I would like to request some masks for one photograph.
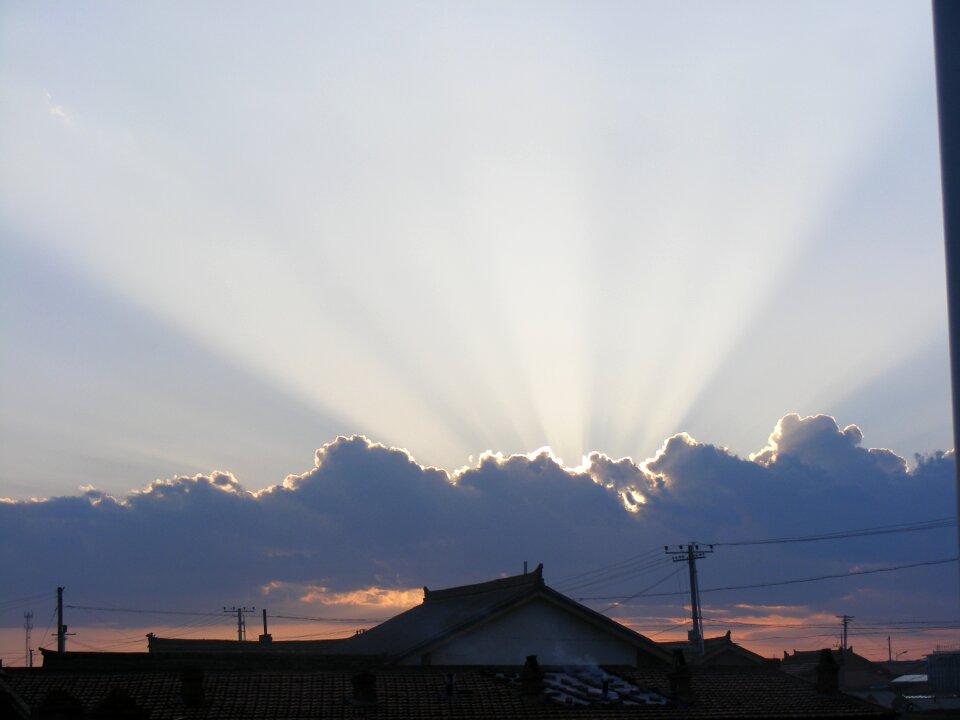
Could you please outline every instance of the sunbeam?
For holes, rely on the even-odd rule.
[[[579,5],[469,8],[441,15],[411,5],[393,9],[305,7],[298,23],[282,11],[253,25],[250,11],[229,17],[198,7],[189,29],[158,8],[107,10],[78,19],[85,31],[58,36],[64,53],[94,67],[118,68],[108,81],[90,87],[72,68],[47,59],[42,83],[17,59],[34,55],[24,41],[53,11],[5,11],[2,82],[0,221],[7,242],[34,244],[92,284],[277,391],[327,415],[332,432],[360,432],[411,450],[424,461],[453,469],[484,450],[523,452],[545,445],[571,461],[597,448],[614,456],[648,457],[675,432],[708,433],[742,453],[774,417],[794,408],[818,413],[912,356],[904,333],[923,337],[943,319],[939,243],[929,12],[894,2],[873,13],[853,3],[830,8],[663,8],[640,4],[597,13]],[[254,59],[238,37],[284,35],[285,43]],[[162,451],[194,467],[204,456],[166,444]],[[171,37],[190,52],[175,58],[162,50]],[[106,42],[109,26],[125,26],[125,42]],[[156,413],[158,433],[172,413]]]

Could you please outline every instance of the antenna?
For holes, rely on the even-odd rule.
[[[25,644],[25,663],[27,667],[32,667],[31,631],[33,627],[32,620],[34,616],[33,611],[25,611],[24,616]]]
[[[848,625],[854,618],[854,616],[850,616],[845,614],[843,615],[834,616],[841,620],[842,624],[841,646],[841,650],[845,652],[848,648]]]
[[[237,618],[237,626],[238,642],[241,642],[245,640],[246,633],[244,613],[253,612],[257,609],[254,607],[234,607],[228,608],[224,606],[223,612],[232,614],[236,612]]]

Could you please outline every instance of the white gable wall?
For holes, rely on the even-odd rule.
[[[540,663],[544,665],[590,664],[635,665],[637,661],[637,651],[635,647],[614,635],[588,623],[558,606],[541,598],[537,598],[437,647],[430,652],[429,663],[435,665],[522,665],[527,655],[537,655]],[[419,665],[423,661],[419,655],[405,659],[402,664]]]

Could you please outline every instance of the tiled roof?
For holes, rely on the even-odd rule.
[[[0,718],[12,720],[27,720],[30,716],[30,709],[19,696],[10,686],[7,682],[5,673],[0,672]]]
[[[446,691],[448,668],[396,668],[376,672],[377,703],[369,706],[352,703],[353,689],[350,672],[208,673],[203,677],[204,701],[202,707],[188,708],[181,697],[181,681],[178,673],[59,673],[42,670],[7,671],[6,683],[33,709],[50,693],[58,690],[79,699],[87,714],[104,702],[112,691],[120,691],[149,712],[151,720],[234,720],[284,718],[290,720],[326,718],[537,718],[647,718],[651,720],[719,718],[891,718],[891,713],[853,698],[818,694],[809,684],[775,670],[763,668],[700,668],[692,668],[691,694],[689,702],[677,702],[671,693],[668,670],[612,670],[611,689],[624,699],[634,699],[637,704],[623,705],[590,690],[590,673],[581,676],[575,694],[591,698],[591,702],[575,704],[547,700],[532,702],[524,698],[510,674],[473,668],[457,670],[451,695]],[[571,675],[571,670],[556,669],[555,675]]]

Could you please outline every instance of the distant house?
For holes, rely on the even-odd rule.
[[[843,651],[836,649],[830,651],[840,671],[840,689],[844,691],[863,691],[887,686],[893,677],[882,666],[858,654],[850,647]],[[822,650],[796,651],[791,654],[785,652],[780,667],[785,672],[812,681],[816,681],[816,667]]]
[[[935,692],[942,693],[950,692],[955,693],[960,692],[960,651],[950,651],[938,650],[927,657],[927,670],[929,685]]]
[[[687,660],[691,664],[710,666],[757,666],[777,662],[769,660],[758,654],[732,641],[731,634],[728,630],[724,635],[712,638],[705,638],[703,642],[703,653],[701,654],[699,645],[686,641],[666,641],[657,643],[666,650],[671,651],[678,649],[682,650]]]

